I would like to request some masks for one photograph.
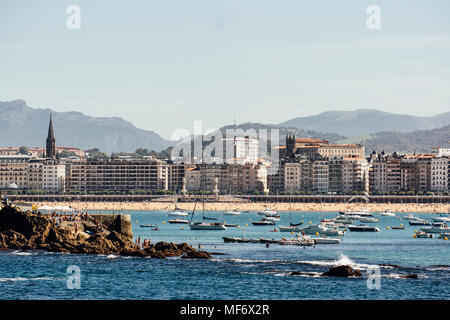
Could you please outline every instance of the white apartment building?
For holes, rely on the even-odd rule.
[[[64,164],[48,163],[44,163],[42,166],[42,190],[46,191],[55,192],[60,192],[64,191],[65,187],[65,177],[66,169]]]
[[[430,183],[431,191],[448,191],[448,171],[449,159],[445,157],[435,157],[431,159],[431,179]]]
[[[224,145],[224,157],[225,163],[246,164],[248,163],[253,164],[257,162],[258,158],[258,139],[247,136],[243,137],[234,137],[232,140],[228,139],[223,139]],[[228,150],[231,144],[233,146],[233,150]]]

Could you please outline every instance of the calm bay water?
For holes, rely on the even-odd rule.
[[[179,243],[186,242],[207,251],[220,252],[225,255],[215,255],[213,260],[204,261],[173,258],[163,260],[144,258],[12,251],[0,252],[0,299],[7,299],[446,299],[450,299],[450,242],[439,239],[415,239],[411,237],[419,227],[410,227],[405,219],[375,215],[380,219],[380,232],[374,233],[347,232],[340,245],[318,245],[314,248],[272,245],[268,248],[261,244],[225,244],[221,236],[234,236],[252,238],[271,238],[292,237],[289,233],[269,232],[274,226],[254,227],[250,222],[261,218],[255,213],[244,213],[235,217],[224,217],[218,212],[206,212],[207,217],[214,217],[232,224],[238,224],[241,228],[229,228],[225,231],[191,231],[187,225],[170,225],[166,212],[146,211],[131,212],[135,237],[147,238],[154,242],[163,241]],[[364,277],[347,279],[319,277],[321,273],[327,271],[332,265],[351,264],[362,271]],[[367,267],[382,264],[392,264],[401,266],[397,268],[386,266],[380,268],[381,275],[380,290],[370,290],[367,286]],[[334,217],[338,213],[298,212],[292,214],[292,222],[304,221],[304,225],[318,223],[321,219]],[[81,273],[81,290],[69,290],[66,285],[67,277],[66,270],[69,265],[79,266]],[[281,220],[276,225],[289,225],[289,213],[281,213]],[[160,230],[154,232],[148,228],[141,228],[139,224],[157,224]],[[403,279],[398,276],[407,274],[418,274],[419,279]],[[387,230],[387,226],[400,226],[405,225],[405,230]],[[292,271],[306,272],[310,275],[289,276]],[[431,218],[432,214],[413,214],[423,218]],[[199,213],[196,219],[202,219]]]

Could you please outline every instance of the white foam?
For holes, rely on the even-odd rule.
[[[316,260],[318,261],[303,260],[295,261],[296,263],[303,264],[307,264],[321,266],[334,266],[345,265],[349,265],[353,267],[361,269],[365,269],[372,265],[356,263],[347,256],[343,254],[340,254],[339,259],[333,261],[327,260]]]
[[[12,254],[16,255],[27,256],[32,255],[36,255],[37,253],[26,252],[20,251],[13,251]]]
[[[48,277],[41,277],[31,278],[17,277],[15,278],[0,278],[0,282],[5,282],[12,281],[10,282],[23,281],[50,281],[57,280],[59,279]]]

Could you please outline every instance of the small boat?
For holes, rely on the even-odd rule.
[[[432,217],[433,221],[436,222],[450,222],[450,218],[446,217]]]
[[[362,217],[356,218],[359,222],[372,223],[378,223],[379,221],[378,219],[370,217],[364,217],[360,216]]]
[[[156,225],[150,224],[141,224],[140,227],[147,228],[152,228],[156,227]]]
[[[238,225],[236,224],[225,224],[225,227],[238,227]]]
[[[406,228],[401,226],[399,227],[394,226],[392,227],[391,228],[391,229],[398,230],[403,230]]]
[[[340,244],[342,240],[339,238],[331,238],[323,237],[320,237],[316,238],[312,238],[312,240],[314,240],[316,244]]]
[[[321,224],[317,225],[312,225],[301,229],[300,233],[301,232],[305,234],[316,234],[330,236],[342,236],[346,233],[342,230],[337,229],[339,228],[333,228],[325,226]]]
[[[353,218],[342,216],[338,217],[337,216],[334,220],[334,223],[347,224],[352,224],[356,221]]]
[[[434,236],[433,234],[424,232],[425,231],[422,231],[415,233],[416,234],[412,236],[415,238],[433,238]]]
[[[187,211],[180,209],[176,207],[174,211],[168,213],[167,215],[170,216],[187,216],[190,214]]]
[[[423,219],[417,218],[417,220],[410,220],[408,221],[409,225],[414,226],[431,226],[431,223],[428,221]]]
[[[220,222],[209,223],[207,222],[192,222],[194,223],[189,223],[190,229],[193,230],[227,230],[227,229],[224,223]]]
[[[257,212],[259,213],[257,214],[263,216],[268,217],[274,217],[278,215],[277,212],[278,211],[273,210],[268,207],[266,207],[264,211]]]
[[[450,230],[450,229],[445,223],[441,222],[436,222],[432,224],[431,227],[423,228],[421,228],[421,230],[427,233],[442,233],[449,232]]]
[[[360,225],[348,225],[348,229],[351,231],[362,232],[379,232],[379,228],[362,224],[358,224]]]
[[[416,217],[411,214],[409,214],[405,216],[404,219],[407,220],[417,220],[421,218]]]
[[[275,216],[271,217],[273,216],[267,216],[269,217],[265,217],[264,220],[274,221],[278,221],[280,220],[280,216]]]
[[[222,239],[223,239],[225,243],[237,243],[239,239],[240,238],[234,237],[222,237]]]
[[[395,217],[395,214],[389,209],[388,208],[385,212],[381,212],[380,215],[382,216],[386,216]]]
[[[233,210],[223,212],[223,215],[230,216],[236,216],[241,214],[241,212],[235,209]]]
[[[171,219],[167,221],[171,224],[189,224],[189,220],[181,219]]]
[[[251,223],[255,226],[262,226],[275,225],[275,222],[274,221],[268,220],[262,219],[264,220],[254,221]]]

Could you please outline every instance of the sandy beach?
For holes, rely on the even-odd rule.
[[[205,210],[210,211],[225,211],[235,209],[242,211],[259,211],[263,210],[268,206],[272,209],[281,212],[287,212],[291,211],[302,212],[310,211],[327,212],[335,212],[349,210],[368,209],[372,212],[383,212],[389,209],[395,212],[447,213],[450,209],[450,204],[446,203],[429,203],[425,204],[417,203],[396,204],[372,203],[367,204],[361,203],[342,204],[336,203],[290,203],[238,203],[234,204],[215,202],[213,203],[205,203]],[[74,209],[79,210],[127,210],[131,211],[142,210],[149,210],[162,211],[175,209],[173,203],[165,202],[153,202],[146,201],[142,202],[43,202],[37,203],[38,207],[45,205],[52,206],[69,206]],[[186,210],[193,210],[195,203],[178,203],[179,207]],[[198,203],[195,210],[202,210],[202,204]]]

